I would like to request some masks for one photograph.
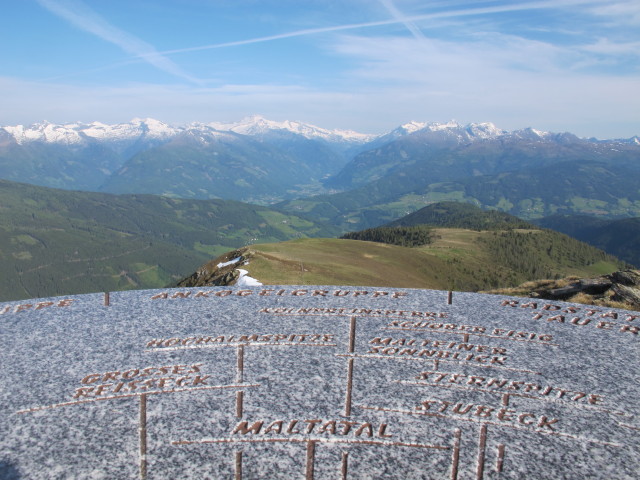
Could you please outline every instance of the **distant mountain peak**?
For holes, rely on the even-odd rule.
[[[395,130],[397,130],[402,131],[408,134],[409,134],[427,127],[428,124],[425,122],[421,122],[411,121],[407,123],[402,125]]]
[[[389,141],[408,135],[425,133],[430,134],[441,134],[447,137],[456,137],[462,141],[475,140],[493,138],[508,134],[508,132],[498,128],[491,122],[475,123],[471,123],[467,125],[462,125],[453,119],[447,122],[422,122],[412,121],[402,125],[380,138],[385,141]]]
[[[500,129],[490,122],[484,122],[482,123],[472,123],[467,126],[466,129],[469,133],[475,137],[480,138],[493,138],[501,136],[507,133],[505,130]]]

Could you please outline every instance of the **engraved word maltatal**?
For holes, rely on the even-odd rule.
[[[359,422],[343,420],[334,420],[309,419],[305,420],[279,420],[268,422],[263,420],[252,422],[242,421],[237,424],[231,434],[273,435],[277,434],[286,435],[309,434],[319,434],[364,437],[392,438],[392,435],[387,433],[388,424],[384,423],[377,425],[367,422]]]

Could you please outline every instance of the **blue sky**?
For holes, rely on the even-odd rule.
[[[640,0],[546,0],[532,1],[430,0],[13,0],[4,3],[0,20],[0,125],[29,124],[45,120],[57,123],[101,121],[107,123],[125,122],[135,117],[151,117],[171,124],[237,120],[256,113],[274,120],[296,120],[326,127],[380,134],[408,121],[492,122],[504,129],[531,127],[551,131],[569,131],[585,137],[612,138],[640,135]]]

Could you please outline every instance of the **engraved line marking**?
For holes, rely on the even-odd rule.
[[[497,449],[496,470],[499,473],[501,473],[503,469],[504,460],[505,452],[505,445],[503,444],[499,444]]]
[[[434,361],[454,363],[482,368],[500,369],[524,373],[529,373],[537,375],[542,375],[542,373],[528,370],[500,366],[482,365],[476,364],[472,362],[443,359],[421,358],[405,357],[401,357],[389,355],[355,354],[335,354],[340,357],[365,358],[377,358],[398,360],[421,361]]]
[[[273,346],[291,346],[314,347],[336,347],[338,344],[310,344],[285,342],[277,343],[248,343],[245,342],[241,343],[232,343],[216,345],[192,345],[176,347],[162,347],[144,350],[145,353],[155,352],[174,351],[191,349],[195,350],[197,349],[220,348],[225,347],[248,346],[254,347]]]
[[[242,418],[243,414],[243,401],[244,391],[240,391],[236,392],[236,417],[238,418]]]
[[[535,340],[518,339],[502,336],[490,335],[479,333],[470,333],[451,331],[441,331],[416,328],[390,327],[385,327],[381,330],[389,330],[408,331],[435,334],[448,334],[461,335],[465,336],[470,335],[481,337],[492,338],[508,341],[527,343],[549,346],[559,347],[561,345],[555,343],[534,341]],[[462,339],[466,342],[469,342],[468,337]]]
[[[139,474],[141,480],[145,480],[147,472],[147,461],[146,457],[147,449],[147,395],[143,393],[140,396],[139,421],[139,443],[140,441],[139,450],[140,457]]]
[[[175,446],[210,444],[237,443],[307,443],[311,439],[303,438],[225,438],[221,439],[188,440],[172,441],[171,444]],[[448,450],[452,447],[447,446],[400,442],[389,442],[370,440],[346,440],[329,438],[325,439],[321,438],[316,438],[311,441],[318,443],[346,444],[363,445],[372,445],[392,447],[405,447],[420,448],[442,450]]]
[[[432,368],[436,371],[438,371],[438,370],[440,366],[439,360],[438,359],[434,359],[433,361],[434,363],[434,367]]]
[[[504,402],[504,395],[514,396],[542,401],[545,401],[560,404],[563,406],[582,408],[624,417],[629,416],[627,413],[605,409],[595,406],[586,404],[567,402],[553,397],[529,395],[520,393],[515,393],[511,392],[502,394],[502,392],[494,390],[467,387],[455,385],[445,385],[415,381],[395,380],[392,382],[409,385],[422,386],[426,386],[447,389],[453,389],[470,391],[488,393],[499,395],[503,395],[503,402]],[[504,406],[508,406],[508,403],[502,403]]]
[[[478,421],[471,418],[457,417],[442,415],[442,414],[422,412],[416,412],[408,410],[394,409],[361,405],[357,405],[357,407],[364,409],[404,414],[411,415],[428,416],[458,421],[464,421],[479,424],[484,424],[524,431],[534,433],[570,438],[579,441],[600,444],[620,448],[624,445],[588,438],[575,436],[571,434],[556,432],[549,432],[533,429],[529,429],[512,425],[488,421]]]
[[[350,324],[349,345],[349,353],[353,353],[355,348],[355,344],[356,324],[356,317],[352,316],[350,320]]]
[[[241,451],[236,451],[235,456],[235,477],[234,475],[235,480],[242,480],[242,461],[243,451],[239,450]]]
[[[346,396],[345,401],[345,416],[350,417],[351,413],[352,398],[353,376],[354,358],[349,358],[348,361],[347,384]]]
[[[110,293],[108,292],[104,292],[104,306],[110,306]]]
[[[339,317],[351,317],[355,314],[343,313],[325,313],[327,312],[319,313],[303,313],[295,312],[297,313],[275,312],[263,312],[259,311],[259,313],[263,313],[268,315],[281,316],[316,316]],[[356,315],[360,318],[371,317],[389,317],[385,315],[378,315],[370,314],[368,315],[364,314]]]
[[[467,333],[465,333],[463,337],[463,342],[468,343],[469,343],[470,335]]]
[[[311,440],[307,442],[306,457],[306,477],[305,475],[306,480],[314,480],[314,469],[315,447],[315,441]]]
[[[484,467],[485,455],[487,432],[487,427],[486,423],[483,423],[480,431],[478,449],[478,451],[476,477],[477,480],[483,480]]]
[[[237,377],[236,382],[239,383],[243,383],[244,360],[244,346],[240,345],[239,345],[237,349]]]
[[[349,452],[345,451],[343,452],[342,452],[341,473],[341,480],[345,480],[347,479],[348,469],[348,460]]]
[[[352,317],[354,316],[358,318],[404,318],[402,319],[413,318],[406,316],[390,315],[371,313],[332,313],[326,312],[312,313],[292,312],[294,313],[282,312],[260,312],[268,315],[281,316],[315,316],[338,317]],[[429,318],[436,318],[434,317],[426,317]]]
[[[241,385],[234,385],[214,386],[167,390],[163,391],[145,392],[111,396],[70,402],[66,402],[47,406],[38,407],[34,407],[17,411],[16,414],[22,414],[63,407],[80,404],[111,400],[116,399],[137,397],[143,395],[151,395],[171,393],[176,393],[194,391],[218,389],[241,388],[259,387],[261,384],[243,384]]]
[[[454,431],[454,445],[452,455],[452,461],[451,480],[457,480],[458,473],[459,457],[460,450],[461,430],[456,428]]]
[[[505,406],[509,406],[509,404],[510,394],[506,393],[502,395],[502,405]]]
[[[640,431],[640,427],[633,426],[631,425],[625,424],[618,422],[616,422],[618,425],[635,430],[636,430]]]

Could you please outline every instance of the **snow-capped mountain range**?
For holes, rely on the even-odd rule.
[[[176,127],[150,118],[112,125],[99,122],[58,125],[46,122],[36,124],[0,127],[0,179],[65,189],[121,193],[145,193],[199,199],[220,198],[267,204],[289,199],[356,189],[386,178],[382,191],[399,192],[411,185],[417,192],[426,185],[472,176],[492,175],[572,161],[597,161],[617,170],[623,165],[633,169],[640,168],[640,142],[638,138],[604,141],[580,138],[570,133],[549,133],[530,128],[512,131],[503,130],[488,122],[462,125],[455,121],[440,123],[409,122],[383,135],[371,135],[345,130],[330,130],[303,123],[290,121],[278,122],[255,116],[234,123],[194,123]]]
[[[21,125],[0,127],[0,143],[12,140],[21,145],[30,142],[42,142],[68,145],[81,144],[91,140],[99,142],[118,141],[130,141],[142,138],[163,142],[185,132],[209,134],[216,132],[229,132],[250,136],[260,136],[276,132],[288,132],[313,140],[322,140],[329,143],[339,143],[356,145],[370,142],[383,143],[408,135],[427,132],[455,136],[461,141],[469,141],[495,138],[507,135],[514,135],[524,138],[546,138],[550,133],[530,128],[514,131],[503,130],[488,122],[462,125],[455,121],[440,122],[408,122],[387,133],[380,135],[361,133],[349,130],[330,130],[310,124],[292,121],[274,121],[255,115],[234,123],[215,122],[207,123],[195,123],[179,126],[173,126],[151,118],[142,119],[136,118],[129,122],[111,125],[99,122],[58,124],[43,122],[27,126]],[[623,141],[630,143],[640,144],[640,140],[637,136]]]
[[[257,136],[277,131],[294,133],[309,139],[319,139],[331,142],[361,144],[371,140],[377,136],[352,131],[338,130],[329,130],[313,125],[290,121],[279,122],[268,120],[259,116],[252,116],[235,123],[226,123],[214,122],[206,124],[196,123],[180,126],[173,126],[151,118],[142,119],[136,118],[127,123],[110,125],[99,122],[93,122],[88,124],[74,123],[59,125],[47,122],[38,123],[28,126],[21,125],[0,127],[0,132],[5,131],[5,140],[9,136],[19,144],[36,141],[70,145],[83,143],[88,140],[101,141],[128,141],[142,137],[160,141],[167,140],[186,132],[197,132],[210,134],[214,132],[229,132],[250,136]]]

